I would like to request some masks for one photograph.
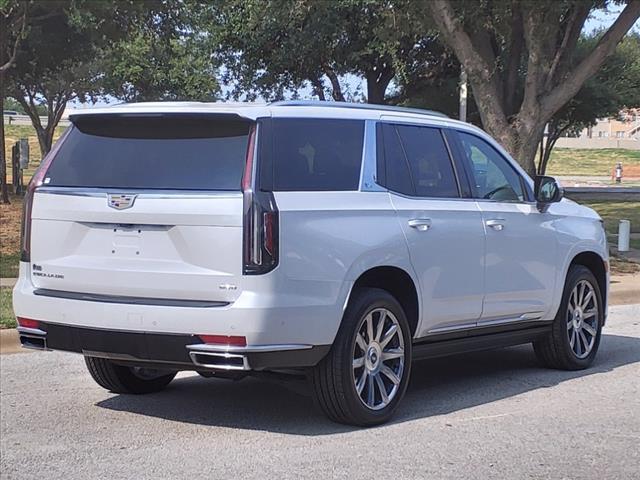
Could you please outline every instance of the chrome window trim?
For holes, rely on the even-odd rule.
[[[140,197],[158,199],[195,198],[199,199],[206,198],[242,198],[242,191],[226,191],[185,190],[153,189],[134,189],[128,188],[120,189],[116,188],[80,187],[46,186],[41,186],[36,188],[35,192],[39,194],[59,195],[106,198],[108,194],[136,194]]]
[[[384,191],[395,194],[408,199],[427,200],[459,200],[466,199],[473,200],[473,198],[463,197],[462,187],[454,156],[444,131],[448,126],[443,123],[420,122],[419,119],[408,119],[405,121],[382,117],[378,120],[368,120],[367,123],[372,123],[372,139],[373,145],[372,149],[373,155],[373,184],[378,188],[364,191]],[[404,126],[411,126],[438,129],[446,149],[453,172],[457,190],[457,197],[444,197],[409,195],[391,190],[378,184],[375,175],[377,168],[377,124],[388,124],[392,125],[396,124]],[[402,147],[404,152],[404,145]]]

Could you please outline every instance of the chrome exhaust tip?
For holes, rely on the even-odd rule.
[[[248,362],[247,357],[243,355],[225,352],[218,352],[200,351],[192,349],[188,352],[192,362],[197,366],[205,368],[230,371],[234,370],[239,371],[245,371],[250,369]]]
[[[39,329],[22,327],[18,327],[19,338],[23,348],[38,350],[49,350],[47,347],[46,336],[46,332]]]

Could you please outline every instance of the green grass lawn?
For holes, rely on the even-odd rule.
[[[610,176],[613,168],[617,162],[622,162],[623,166],[640,165],[640,150],[608,149],[579,149],[555,148],[552,152],[550,161],[547,170],[548,175],[576,175],[599,176]]]
[[[16,328],[16,323],[15,318],[12,307],[12,288],[1,287],[0,290],[0,329],[7,328]]]
[[[3,254],[0,257],[0,278],[14,278],[18,276],[18,268],[20,255],[17,251],[16,253]]]
[[[617,234],[619,221],[625,219],[631,221],[631,233],[640,233],[640,201],[607,201],[599,202],[589,201],[583,203],[589,206],[598,212],[605,222],[605,228],[608,234]]]

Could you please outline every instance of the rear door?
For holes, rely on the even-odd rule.
[[[411,261],[419,279],[422,298],[422,324],[417,336],[452,332],[475,326],[482,312],[484,264],[483,259],[485,237],[480,212],[475,201],[462,197],[468,193],[468,185],[463,171],[456,172],[445,138],[439,128],[417,125],[382,123],[378,125],[378,181],[389,189],[390,197],[408,244]]]
[[[240,294],[242,273],[242,226],[243,206],[241,183],[252,124],[236,116],[146,115],[77,116],[72,130],[60,147],[40,187],[35,191],[32,215],[32,241],[31,246],[32,280],[37,288],[67,292],[127,297],[223,302],[233,301]]]

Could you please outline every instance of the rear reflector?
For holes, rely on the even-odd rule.
[[[214,335],[198,335],[203,342],[207,344],[217,344],[233,346],[247,346],[246,337],[242,336],[236,336]]]
[[[31,319],[29,319],[21,317],[17,317],[17,322],[20,327],[36,329],[40,328],[39,327],[39,321]]]

